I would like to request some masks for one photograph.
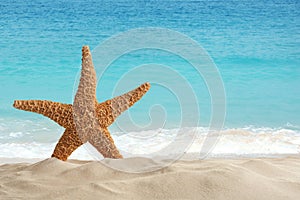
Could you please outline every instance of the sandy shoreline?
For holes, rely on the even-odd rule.
[[[53,158],[40,161],[36,163],[19,163],[23,161],[18,159],[16,164],[0,159],[1,163],[7,162],[11,164],[2,164],[0,167],[0,199],[226,199],[300,199],[300,157],[285,157],[283,158],[222,159],[217,159],[186,161],[181,160],[167,167],[154,172],[142,173],[127,173],[114,170],[105,166],[99,162],[95,161],[85,161],[71,160],[67,162],[63,162]],[[115,164],[120,165],[127,165],[130,163],[139,162],[141,158],[131,158],[117,161]]]

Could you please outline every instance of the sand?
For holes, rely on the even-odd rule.
[[[270,199],[274,200],[279,199],[300,199],[300,158],[296,157],[288,157],[284,158],[263,158],[241,159],[217,159],[186,161],[181,160],[167,167],[154,172],[142,173],[127,173],[114,170],[96,161],[84,161],[72,160],[65,162],[52,158],[33,163],[18,163],[2,164],[0,167],[0,199],[118,199],[195,199],[199,200],[204,199],[240,200],[241,199]],[[114,161],[114,165],[134,165],[145,158],[132,158],[122,160]],[[104,162],[111,162],[109,159]],[[0,159],[2,162],[7,160]],[[148,158],[148,162],[152,162]]]

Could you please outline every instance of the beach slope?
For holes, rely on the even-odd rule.
[[[289,157],[285,158],[265,158],[243,159],[236,160],[232,159],[218,159],[185,161],[181,160],[167,167],[154,172],[140,173],[128,173],[117,171],[107,167],[99,162],[93,161],[84,161],[72,160],[65,162],[52,158],[41,161],[33,164],[25,163],[20,163],[2,164],[0,167],[0,199],[198,199],[243,200],[264,199],[294,199],[300,199],[300,159],[296,157]],[[137,163],[144,158],[132,158],[115,161],[115,165],[125,165]]]

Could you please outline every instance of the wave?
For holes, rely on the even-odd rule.
[[[300,154],[300,132],[298,128],[294,126],[287,126],[278,128],[246,126],[241,128],[227,128],[218,133],[218,137],[215,145],[209,155],[209,157],[253,157],[270,156],[286,154]],[[189,154],[193,154],[195,158],[199,158],[200,152],[207,137],[213,137],[207,133],[209,128],[202,127],[188,128],[181,129],[181,135],[178,136],[179,129],[161,129],[138,132],[131,132],[129,133],[111,132],[117,146],[125,157],[136,156],[149,157],[172,144],[181,145],[184,141],[188,141],[186,147],[182,153]],[[8,132],[13,128],[10,129],[2,123],[0,123],[0,150],[0,157],[11,158],[47,158],[51,155],[57,141],[62,133],[62,129],[55,126],[43,124],[35,125],[33,122],[29,127],[21,126],[20,130]],[[82,146],[73,153],[70,158],[72,159],[91,160],[98,159],[99,157],[95,158],[95,150],[88,144]],[[166,152],[171,154],[174,152]]]

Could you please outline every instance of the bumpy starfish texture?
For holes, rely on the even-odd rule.
[[[84,46],[82,49],[82,67],[81,76],[77,92],[73,104],[66,104],[44,100],[15,100],[13,106],[18,109],[38,113],[44,115],[66,129],[57,144],[52,155],[52,156],[65,161],[78,147],[87,142],[91,143],[104,157],[113,158],[122,158],[122,156],[117,149],[111,136],[108,130],[108,126],[110,126],[121,113],[125,111],[140,99],[150,88],[150,84],[146,83],[127,93],[101,103],[96,100],[96,73],[92,61],[92,57],[88,46]]]

